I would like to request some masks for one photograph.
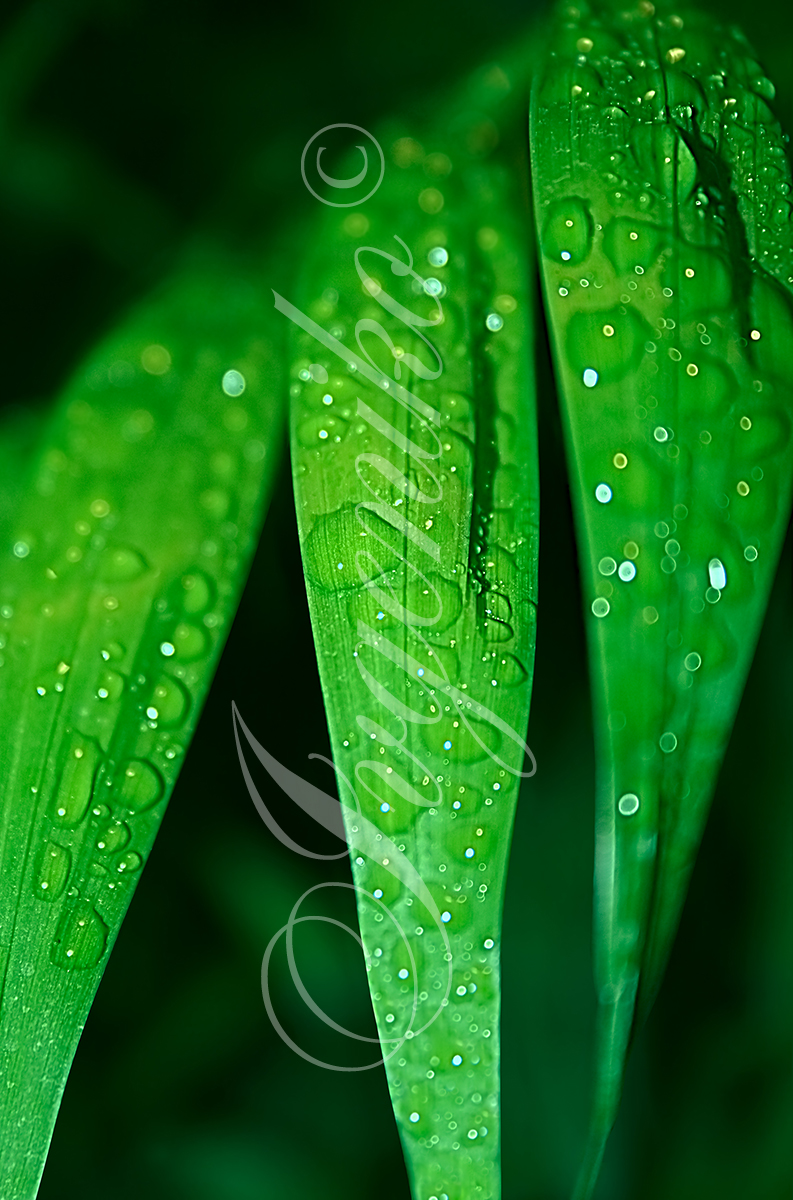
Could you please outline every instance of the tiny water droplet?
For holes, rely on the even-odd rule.
[[[726,586],[727,581],[726,574],[726,570],[723,563],[717,558],[712,558],[708,564],[708,571],[709,581],[712,588],[722,591]]]
[[[246,386],[246,382],[244,377],[238,370],[230,369],[223,375],[221,383],[224,393],[231,397],[239,397],[244,391]]]

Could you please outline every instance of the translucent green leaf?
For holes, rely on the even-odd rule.
[[[291,363],[294,482],[307,590],[358,901],[364,953],[389,1086],[415,1198],[499,1196],[499,956],[501,911],[510,838],[524,757],[534,650],[538,496],[533,355],[533,312],[519,66],[482,70],[460,96],[428,117],[393,123],[378,133],[386,154],[385,178],[375,197],[359,210],[330,209],[310,243],[305,283],[299,297],[275,297],[296,330]],[[360,157],[343,174],[351,177],[360,167]]]
[[[757,639],[790,510],[793,322],[790,178],[781,135],[769,105],[774,92],[739,33],[715,27],[712,17],[642,4],[629,13],[604,4],[563,10],[533,92],[531,134],[536,206],[546,298],[562,399],[579,538],[594,691],[599,766],[596,841],[596,966],[600,1029],[591,1144],[575,1196],[590,1196],[607,1135],[615,1118],[629,1043],[657,993],[674,936],[720,765]]]
[[[63,392],[36,454],[32,479],[0,553],[0,712],[4,733],[0,750],[0,956],[4,978],[0,1011],[0,1194],[12,1200],[35,1197],[65,1080],[96,988],[170,795],[237,604],[260,524],[277,451],[281,407],[282,333],[256,275],[220,254],[204,251],[154,299],[143,304],[97,347]]]

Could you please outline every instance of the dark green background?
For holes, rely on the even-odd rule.
[[[325,124],[345,120],[367,127],[497,55],[541,10],[513,2],[326,6],[71,0],[62,3],[6,4],[0,17],[0,235],[4,404],[44,405],[97,337],[166,271],[195,229],[208,229],[266,263],[281,228],[310,223],[318,208],[299,180],[299,154],[309,137]],[[253,571],[192,749],[99,992],[76,1059],[42,1185],[41,1198],[188,1200],[343,1200],[407,1200],[407,1184],[382,1070],[347,1075],[316,1069],[285,1048],[270,1026],[258,988],[261,953],[302,892],[314,883],[350,877],[347,866],[300,859],[274,840],[254,812],[237,764],[229,709],[232,698],[259,739],[291,769],[330,789],[329,772],[306,755],[329,752],[302,579],[286,457]],[[789,538],[765,631],[724,769],[667,982],[631,1065],[624,1106],[605,1164],[601,1196],[615,1200],[785,1200],[793,1189],[793,782],[793,612]],[[590,966],[593,758],[580,601],[559,428],[551,386],[543,387],[543,514],[539,641],[530,742],[539,764],[521,799],[505,913],[503,1046],[505,1200],[564,1200],[571,1184],[585,1132],[594,1003]],[[352,941],[321,926],[302,926],[296,941],[300,965],[317,1001],[343,1024],[373,1034],[362,963]],[[720,13],[741,23],[779,89],[776,110],[793,129],[792,18],[787,4],[744,6],[733,0]],[[356,1052],[302,1009],[280,950],[272,973],[274,1000],[292,1036],[315,1055],[352,1064]],[[262,791],[292,835],[318,850],[335,850],[260,778]],[[353,914],[352,905],[321,893],[313,911]]]

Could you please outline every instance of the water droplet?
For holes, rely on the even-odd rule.
[[[39,859],[34,888],[34,893],[43,900],[51,902],[59,897],[65,888],[71,867],[71,853],[68,849],[53,841],[49,841],[45,846]]]
[[[774,84],[767,78],[763,76],[758,76],[753,78],[749,81],[749,85],[754,92],[765,99],[770,101],[774,100],[776,94]]]
[[[447,923],[451,920],[451,913],[447,911],[441,914],[441,918],[442,922]]]
[[[723,563],[717,558],[712,558],[708,564],[708,574],[711,587],[720,591],[726,587],[726,570]]]
[[[585,201],[575,196],[552,203],[549,207],[542,231],[541,241],[542,249],[546,256],[555,261],[564,261],[572,265],[578,264],[590,255],[594,230],[591,216]]]
[[[610,612],[610,605],[608,600],[602,597],[599,597],[592,602],[591,609],[594,615],[599,618],[605,617]]]
[[[120,821],[115,821],[102,830],[97,838],[96,849],[112,853],[122,849],[128,844],[131,836],[129,828],[126,824]]]
[[[221,383],[224,393],[231,397],[239,397],[244,391],[246,386],[246,382],[242,374],[238,370],[230,369],[223,375]]]
[[[612,557],[605,557],[598,563],[598,569],[601,574],[605,576],[609,576],[615,573],[617,569],[617,563]]]
[[[600,483],[595,490],[595,497],[602,505],[610,502],[613,494],[611,488],[606,483]]]
[[[417,1112],[411,1112],[409,1119],[412,1123],[417,1123],[420,1119],[420,1114]]]
[[[628,582],[634,579],[636,575],[636,567],[631,561],[625,561],[620,564],[618,573],[621,580]]]
[[[499,331],[503,326],[504,322],[502,317],[495,313],[490,313],[486,318],[485,324],[488,329],[492,331]]]
[[[156,376],[162,376],[169,371],[172,361],[169,351],[161,345],[153,344],[146,347],[141,353],[140,359],[143,369],[149,374]]]
[[[190,615],[194,615],[202,612],[211,605],[214,595],[214,587],[208,576],[203,571],[191,571],[183,576],[181,580],[182,597],[181,601],[184,611]]]
[[[591,368],[586,368],[583,372],[582,377],[584,384],[587,388],[594,388],[598,381],[598,372]]]
[[[199,498],[202,508],[211,516],[218,520],[222,520],[226,515],[230,502],[229,494],[223,488],[210,488],[202,492]]]
[[[628,459],[626,455],[620,452],[618,452],[613,459],[614,466],[618,469],[624,469],[628,464]]]
[[[52,803],[52,817],[56,825],[72,828],[78,825],[86,814],[93,789],[95,776],[101,757],[100,747],[94,740],[77,735],[68,746],[65,752],[59,781]]]
[[[448,262],[448,253],[445,248],[438,246],[430,250],[427,257],[431,266],[436,267],[444,267]]]
[[[659,746],[664,753],[672,753],[676,748],[678,743],[677,738],[673,732],[666,732],[659,738]]]
[[[98,577],[106,583],[119,583],[131,581],[139,577],[147,568],[147,564],[141,555],[134,549],[122,546],[106,547],[101,554],[98,569]]]
[[[152,692],[151,706],[156,710],[156,716],[150,719],[158,719],[163,726],[174,726],[180,724],[186,716],[189,706],[190,698],[183,684],[178,680],[170,676],[162,675]]]
[[[476,851],[470,847],[465,850],[464,855],[466,859],[470,859],[474,857]]]
[[[525,682],[528,677],[526,669],[517,657],[512,654],[501,654],[497,660],[494,672],[496,678],[493,682],[506,688],[517,686]]]
[[[640,806],[639,797],[633,793],[626,793],[619,799],[617,807],[619,812],[622,816],[629,817],[635,814],[638,810]]]
[[[104,700],[117,701],[122,695],[124,690],[125,682],[124,676],[117,672],[112,670],[106,670],[100,674],[97,683],[97,689],[96,693],[98,698]]]
[[[654,226],[643,221],[637,221],[632,218],[615,218],[605,228],[603,239],[603,250],[612,263],[618,275],[623,276],[639,266],[642,273],[651,267],[658,257],[660,245],[660,231]]]
[[[203,656],[206,652],[208,643],[207,634],[200,628],[187,623],[180,623],[173,632],[173,643],[178,659],[182,661],[192,661]]]
[[[452,1057],[451,1061],[453,1066],[458,1066],[462,1065],[463,1059],[461,1055],[457,1054]]]
[[[492,949],[494,946],[494,941],[491,937],[484,940],[483,945],[485,949]]]
[[[747,561],[752,562],[756,560],[758,556],[758,552],[756,547],[749,545],[744,550],[744,556]]]
[[[13,552],[16,557],[20,558],[24,558],[28,556],[30,552],[30,547],[25,541],[17,541],[13,547]]]
[[[133,758],[124,764],[117,779],[117,785],[119,804],[134,814],[139,814],[153,807],[164,795],[165,787],[164,782],[158,771],[147,761]]]
[[[129,851],[116,863],[116,872],[123,874],[131,874],[137,871],[142,867],[143,861],[141,855],[133,851]]]
[[[108,933],[108,927],[93,907],[86,901],[80,901],[62,917],[51,950],[51,960],[54,965],[69,970],[89,969],[95,967],[101,959],[105,951]]]
[[[687,670],[692,672],[697,670],[700,666],[702,661],[701,656],[695,652],[691,652],[684,658],[684,665]]]

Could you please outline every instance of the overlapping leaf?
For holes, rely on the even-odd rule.
[[[672,943],[721,761],[757,638],[790,510],[792,397],[787,364],[793,349],[793,253],[789,172],[779,129],[769,104],[775,92],[738,32],[715,29],[710,15],[670,13],[644,3],[628,13],[604,4],[562,10],[533,98],[531,135],[536,204],[546,296],[562,398],[579,536],[595,697],[599,764],[596,848],[596,963],[600,1026],[592,1141],[576,1196],[589,1197],[616,1111],[629,1042],[657,992]]]
[[[36,1193],[66,1076],[98,982],[167,803],[236,607],[259,527],[275,457],[282,387],[281,326],[273,321],[259,278],[221,254],[204,250],[154,300],[144,303],[99,346],[67,387],[44,433],[24,500],[6,523],[14,527],[0,557],[0,720],[0,895],[2,991],[0,1010],[0,1193],[9,1200],[30,1200]]]
[[[525,199],[519,73],[492,66],[433,117],[392,123],[378,134],[388,154],[381,191],[359,211],[332,210],[313,236],[301,298],[277,297],[277,305],[298,327],[292,360],[294,478],[307,589],[358,901],[366,962],[391,1095],[416,1198],[499,1196],[499,933],[508,849],[525,750],[535,630],[537,482],[529,221]]]

